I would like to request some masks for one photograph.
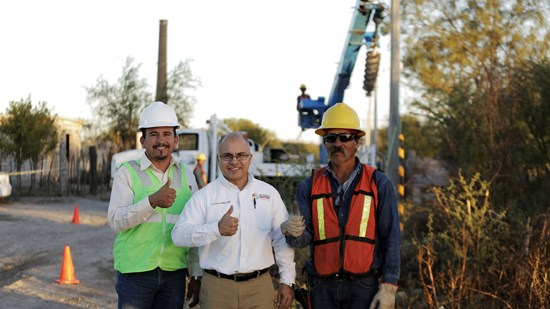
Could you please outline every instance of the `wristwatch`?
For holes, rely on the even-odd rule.
[[[294,290],[295,284],[291,283],[282,283],[288,286],[293,290]]]
[[[195,280],[201,282],[202,280],[202,276],[191,276],[191,280]]]

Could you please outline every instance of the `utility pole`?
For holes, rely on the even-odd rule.
[[[388,162],[387,173],[394,187],[396,193],[400,191],[398,186],[400,180],[399,169],[400,161],[398,156],[399,136],[401,133],[401,122],[399,112],[399,97],[400,63],[400,16],[399,18],[400,5],[399,0],[392,0],[391,13],[391,72],[390,95],[390,112],[388,134],[389,147],[388,150]],[[397,199],[400,200],[400,195],[396,194]]]
[[[378,81],[377,81],[374,88],[374,96],[375,94],[374,103],[374,126],[373,143],[375,146],[375,152],[374,154],[375,162],[378,155],[378,120],[377,116],[378,112]],[[379,168],[379,165],[375,167]]]
[[[167,20],[160,20],[159,23],[160,30],[159,31],[159,44],[158,63],[157,84],[156,97],[155,101],[159,101],[167,103],[167,47]]]

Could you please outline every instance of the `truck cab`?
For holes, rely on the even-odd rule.
[[[178,144],[173,153],[172,153],[177,161],[186,166],[192,169],[195,167],[197,158],[200,153],[205,154],[208,159],[209,147],[207,132],[201,129],[181,129],[176,131],[178,135]],[[211,163],[210,157],[205,163],[202,168],[207,172]]]

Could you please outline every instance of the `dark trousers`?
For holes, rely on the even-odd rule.
[[[185,297],[186,273],[186,269],[182,269],[174,271],[164,271],[159,268],[150,271],[137,273],[124,273],[117,272],[116,291],[118,295],[118,309],[124,309],[175,308],[182,309]]]
[[[368,308],[379,288],[379,279],[376,277],[368,277],[352,280],[336,281],[331,278],[322,278],[314,276],[312,282],[310,289],[310,293],[311,309],[363,309]]]

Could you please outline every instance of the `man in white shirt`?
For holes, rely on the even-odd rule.
[[[118,308],[182,308],[184,302],[186,278],[188,266],[192,276],[198,278],[203,275],[198,260],[198,250],[176,247],[171,240],[171,231],[185,205],[197,187],[192,171],[177,163],[171,154],[178,142],[176,131],[179,126],[175,112],[171,107],[161,102],[154,102],[144,109],[141,115],[139,128],[143,134],[140,140],[145,152],[139,160],[123,163],[114,178],[108,213],[110,225],[118,234],[113,250],[115,268],[117,272],[116,290],[118,295]],[[192,279],[188,287],[187,300],[193,298],[192,307],[198,303],[200,281]]]
[[[201,309],[232,308],[236,309],[259,308],[272,309],[275,301],[278,308],[289,308],[292,298],[292,289],[296,275],[293,250],[287,245],[279,225],[288,218],[288,212],[277,191],[271,186],[254,178],[248,171],[252,156],[248,141],[240,133],[231,133],[220,140],[218,148],[218,165],[223,175],[191,197],[172,231],[172,238],[176,246],[189,247],[199,247],[200,264],[204,271],[200,295]],[[274,248],[275,256],[281,277],[279,289],[276,298],[271,278],[268,271],[274,260],[272,247]]]

